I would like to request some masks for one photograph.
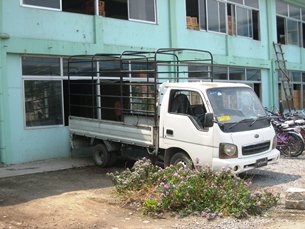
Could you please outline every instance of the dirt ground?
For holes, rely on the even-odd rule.
[[[112,172],[117,169],[103,169],[93,166],[89,167],[52,172],[0,179],[0,228],[93,228],[121,229],[138,228],[205,228],[214,228],[228,219],[218,219],[213,222],[207,222],[206,219],[197,217],[190,217],[179,219],[173,216],[166,216],[161,219],[154,219],[143,215],[138,211],[127,206],[124,206],[116,196],[110,179],[105,173]],[[269,212],[267,216],[263,217],[262,223],[256,224],[256,221],[261,221],[260,218],[253,218],[249,226],[245,221],[237,225],[234,220],[227,226],[216,228],[267,228],[271,229],[298,228],[305,228],[305,211],[289,211],[284,209],[282,205]],[[269,177],[264,175],[263,179],[273,179],[271,174]],[[253,182],[255,186],[255,180],[261,178],[256,176]]]

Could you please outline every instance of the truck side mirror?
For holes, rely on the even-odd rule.
[[[214,124],[214,117],[213,113],[207,113],[205,114],[204,123],[204,127],[207,127],[208,128],[213,126]]]

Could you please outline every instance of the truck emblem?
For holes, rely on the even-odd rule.
[[[254,136],[255,138],[259,138],[259,134],[255,134]]]

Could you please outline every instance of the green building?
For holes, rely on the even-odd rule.
[[[59,157],[67,157],[71,156],[69,133],[67,122],[67,59],[69,55],[104,53],[119,53],[125,50],[154,50],[161,47],[205,49],[213,53],[215,62],[214,73],[215,81],[243,82],[253,87],[265,106],[277,109],[281,94],[279,89],[278,68],[273,43],[281,43],[293,85],[294,106],[301,111],[305,105],[305,0],[300,0],[98,0],[0,0],[0,162],[8,164]]]

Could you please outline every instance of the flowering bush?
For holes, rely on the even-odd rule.
[[[112,178],[117,192],[127,198],[131,196],[134,201],[140,201],[145,213],[153,213],[165,211],[174,211],[186,215],[192,214],[210,219],[217,217],[215,216],[231,215],[237,217],[245,217],[249,215],[257,215],[262,213],[278,203],[279,195],[266,190],[261,191],[251,192],[249,187],[250,183],[245,181],[233,174],[231,170],[227,169],[220,171],[213,171],[208,167],[196,166],[194,170],[186,168],[182,163],[175,166],[170,166],[164,169],[153,165],[149,160],[144,158],[144,159],[137,161],[132,169],[127,169],[121,173],[109,174]]]

